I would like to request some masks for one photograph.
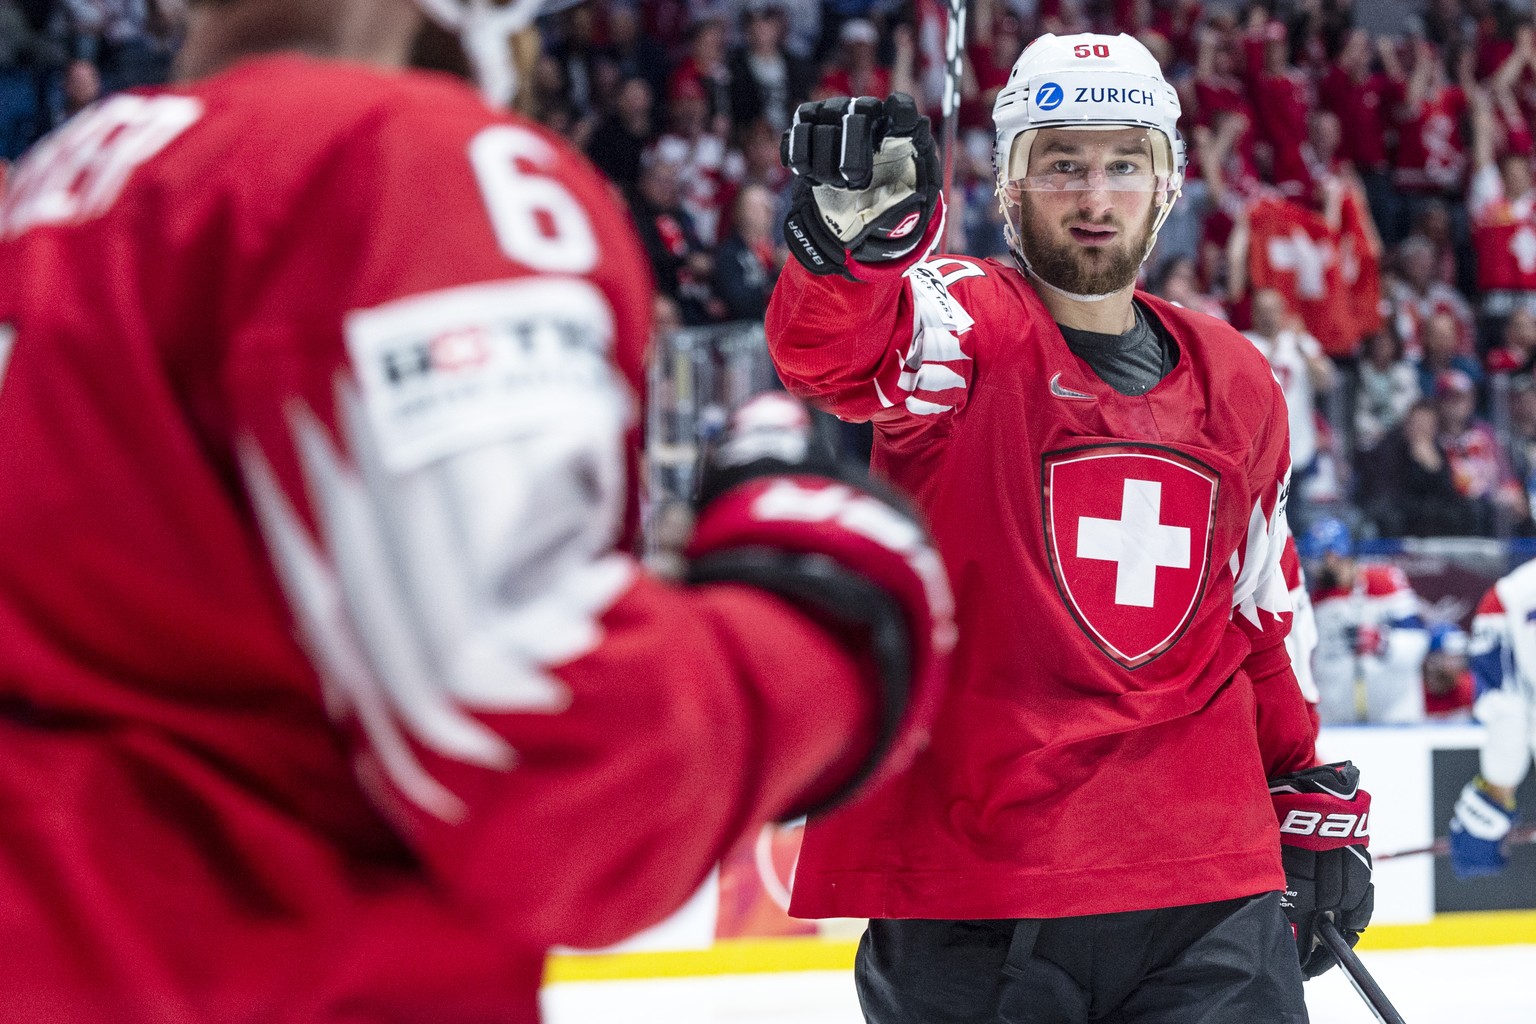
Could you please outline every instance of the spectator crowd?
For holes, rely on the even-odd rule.
[[[1368,31],[1353,0],[971,0],[948,249],[1007,258],[991,165],[990,105],[1025,43],[1041,32],[1128,31],[1150,47],[1181,94],[1189,167],[1183,197],[1161,234],[1143,285],[1161,296],[1234,323],[1268,356],[1291,404],[1296,531],[1322,515],[1344,519],[1364,536],[1532,535],[1536,488],[1536,38],[1528,5],[1501,0],[1406,0],[1394,35]],[[587,153],[627,198],[659,284],[657,324],[697,326],[760,319],[786,255],[778,235],[790,183],[778,157],[779,137],[802,100],[907,91],[937,118],[943,84],[944,4],[938,0],[593,0],[544,18],[524,63],[519,107]],[[169,78],[187,0],[0,0],[0,161],[13,159],[43,133],[104,94]]]
[[[0,0],[0,170],[38,137],[104,95],[137,86],[163,83],[169,75],[186,16],[186,0]]]

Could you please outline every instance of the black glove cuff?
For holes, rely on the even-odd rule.
[[[811,187],[804,179],[796,179],[790,209],[783,224],[783,237],[792,256],[811,273],[823,276],[838,274],[853,279],[846,267],[848,254],[842,242],[824,226]]]
[[[861,263],[871,264],[898,259],[909,255],[925,236],[934,210],[933,197],[919,192],[888,210],[854,239],[848,250],[849,257]]]
[[[1281,903],[1294,928],[1303,973],[1306,978],[1316,977],[1333,966],[1336,960],[1317,934],[1318,919],[1325,914],[1332,917],[1352,947],[1369,924],[1374,908],[1374,887],[1371,881],[1370,855],[1361,846],[1315,851],[1284,845],[1281,852],[1288,887]]]

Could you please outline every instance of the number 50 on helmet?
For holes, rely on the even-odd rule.
[[[1095,187],[1154,191],[1156,214],[1144,259],[1180,193],[1186,164],[1185,145],[1176,127],[1181,107],[1176,90],[1164,79],[1158,63],[1144,45],[1128,35],[1081,34],[1062,36],[1047,34],[1036,38],[1018,58],[992,110],[995,126],[994,168],[1011,248],[1018,252],[1016,197],[1010,194],[1027,185],[1030,150],[1040,129],[1100,130],[1139,127],[1148,130],[1154,174],[1118,182],[1101,180],[1092,186],[1062,182],[1055,187]],[[1050,188],[1051,184],[1033,184],[1038,188]]]

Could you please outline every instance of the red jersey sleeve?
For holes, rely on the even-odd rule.
[[[572,151],[530,123],[496,118],[466,92],[448,87],[398,91],[317,157],[281,202],[258,199],[234,213],[250,246],[246,291],[217,386],[242,476],[304,647],[319,674],[329,708],[351,740],[363,785],[445,889],[519,945],[610,943],[671,912],[745,828],[820,792],[869,748],[875,716],[864,670],[832,635],[775,598],[745,587],[675,588],[646,579],[619,546],[633,487],[627,475],[652,298],[643,252],[607,187]]]
[[[1234,593],[1233,623],[1249,637],[1252,649],[1242,665],[1254,688],[1260,747],[1268,775],[1272,777],[1315,764],[1313,723],[1285,643],[1293,622],[1290,591],[1284,568],[1284,553],[1289,533],[1286,523],[1286,503],[1290,486],[1289,437],[1283,396],[1277,383],[1272,385],[1272,405],[1250,462],[1251,512],[1246,548],[1237,555],[1238,569]]]
[[[790,390],[849,421],[871,420],[892,435],[922,431],[958,413],[965,405],[974,370],[970,333],[975,321],[968,309],[968,280],[984,277],[988,270],[978,261],[952,256],[922,255],[943,232],[943,211],[931,221],[929,243],[919,246],[915,259],[877,266],[850,264],[858,280],[813,275],[795,263],[787,264],[773,292],[765,324],[772,360]]]

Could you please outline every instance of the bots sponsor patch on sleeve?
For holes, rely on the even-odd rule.
[[[547,429],[551,421],[574,415],[627,421],[632,403],[626,385],[610,361],[615,329],[610,306],[600,290],[585,280],[544,278],[479,284],[414,296],[347,315],[345,328],[346,344],[360,383],[368,416],[389,468],[402,473],[450,455],[527,431]]]

